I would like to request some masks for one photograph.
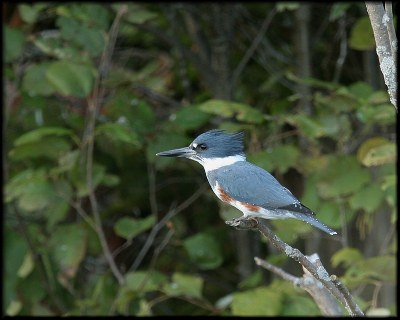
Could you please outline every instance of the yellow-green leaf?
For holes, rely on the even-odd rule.
[[[153,226],[156,221],[155,216],[152,215],[142,219],[138,219],[129,217],[124,217],[118,220],[114,226],[115,232],[120,236],[126,239],[131,239],[137,235],[149,229]]]
[[[369,139],[363,143],[360,147],[357,152],[357,159],[363,164],[368,167],[373,166],[381,165],[387,163],[394,163],[396,159],[396,144],[382,137],[375,137]]]
[[[212,114],[218,115],[224,117],[234,117],[238,120],[245,122],[254,123],[261,123],[264,121],[264,117],[262,113],[258,110],[245,104],[239,103],[223,100],[211,99],[198,105],[198,108],[203,111]]]
[[[52,63],[48,68],[46,72],[46,77],[48,80],[59,93],[66,96],[73,96],[83,98],[87,96],[91,92],[96,74],[96,70],[87,64],[80,64],[65,60],[63,61],[57,61]]]
[[[197,298],[201,298],[202,296],[203,283],[203,279],[199,277],[176,272],[173,275],[171,283],[166,284],[163,288],[163,290],[167,295],[174,296],[178,296],[183,295],[189,297]]]
[[[364,258],[362,254],[358,249],[354,248],[347,247],[342,249],[341,249],[334,254],[331,259],[333,267],[337,267],[339,264],[343,263],[346,267],[364,259]]]
[[[242,292],[235,293],[233,296],[233,300],[231,306],[232,310],[232,314],[236,316],[275,316],[280,314],[282,306],[283,298],[281,293],[271,289],[267,287],[259,287],[259,288]]]

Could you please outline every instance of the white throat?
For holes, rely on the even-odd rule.
[[[204,158],[200,161],[196,159],[196,161],[202,164],[206,172],[218,169],[225,166],[231,165],[237,162],[246,160],[246,157],[241,155],[234,155],[236,156],[232,156],[217,158]]]

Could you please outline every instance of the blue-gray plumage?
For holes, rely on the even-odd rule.
[[[185,157],[196,161],[203,165],[208,180],[214,192],[219,199],[239,209],[245,216],[255,216],[267,219],[278,219],[295,218],[308,223],[331,235],[336,233],[316,219],[313,212],[299,201],[288,189],[284,187],[267,171],[247,161],[243,149],[243,133],[230,134],[220,130],[211,130],[200,135],[187,147],[158,153],[157,156],[166,156]]]

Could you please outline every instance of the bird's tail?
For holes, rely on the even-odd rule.
[[[292,211],[291,213],[295,218],[310,224],[319,229],[331,235],[337,234],[337,232],[331,229],[318,220],[313,216],[304,214],[302,213],[294,212]]]

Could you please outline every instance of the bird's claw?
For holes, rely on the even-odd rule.
[[[242,217],[231,220],[225,221],[226,224],[240,230],[248,229],[252,229],[256,228],[258,224],[258,220],[256,218],[250,217],[243,217],[242,215]]]

